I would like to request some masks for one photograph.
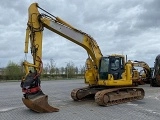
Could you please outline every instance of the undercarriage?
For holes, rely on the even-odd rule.
[[[120,104],[133,101],[136,100],[140,100],[144,98],[145,93],[143,89],[142,88],[134,87],[123,87],[115,88],[99,86],[88,86],[88,87],[73,89],[71,93],[71,96],[74,101],[79,101],[89,99],[95,99],[95,101],[98,105],[103,106],[108,106],[113,105]]]

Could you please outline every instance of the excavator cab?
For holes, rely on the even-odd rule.
[[[100,62],[99,75],[99,79],[104,80],[108,79],[108,74],[112,74],[114,78],[114,80],[117,80],[122,78],[121,76],[124,71],[124,61],[123,57],[115,56],[110,56],[106,57],[102,57]]]

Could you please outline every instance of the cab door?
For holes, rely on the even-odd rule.
[[[114,78],[114,80],[117,80],[122,79],[122,74],[124,71],[124,62],[122,57],[117,57],[111,56],[110,59],[110,68],[109,66],[110,70],[109,68],[109,74],[112,74]]]

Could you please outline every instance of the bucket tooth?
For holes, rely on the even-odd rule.
[[[57,108],[53,107],[48,104],[48,96],[46,95],[42,95],[38,96],[34,97],[36,98],[33,98],[29,99],[31,98],[25,99],[27,98],[22,98],[23,103],[27,106],[25,107],[27,107],[32,110],[39,113],[46,113],[53,112],[57,112],[60,110]]]

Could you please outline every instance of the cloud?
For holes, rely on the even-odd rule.
[[[143,1],[135,0],[109,0],[105,1],[89,0],[85,1],[65,0],[55,0],[54,2],[51,0],[39,1],[41,0],[35,0],[40,4],[38,5],[52,14],[61,18],[76,28],[81,30],[92,36],[97,42],[103,54],[103,55],[114,54],[127,54],[129,59],[138,60],[147,62],[152,67],[154,62],[155,57],[159,54],[159,48],[160,30],[159,25],[160,7],[159,9],[160,1],[158,0],[147,0]],[[10,60],[19,63],[19,61],[23,60],[25,56],[23,52],[24,50],[25,30],[27,25],[28,13],[28,9],[29,5],[34,1],[30,0],[25,1],[19,0],[15,1],[5,0],[1,0],[0,5],[0,12],[1,16],[0,19],[0,46],[0,67],[5,67]],[[65,66],[66,62],[70,61],[74,63],[78,66],[83,66],[87,57],[86,51],[81,47],[54,33],[46,29],[45,28],[43,39],[43,61],[45,65],[52,59],[54,60],[57,66]],[[29,61],[32,61],[32,58],[29,53],[27,57]]]
[[[137,22],[136,27],[140,29],[147,29],[156,28],[160,26],[160,20],[159,22],[160,16],[160,12],[159,14],[160,8],[159,9],[160,1],[158,0],[153,0],[155,1],[151,1],[144,3],[143,10],[144,8],[144,12],[138,17],[138,21]]]

